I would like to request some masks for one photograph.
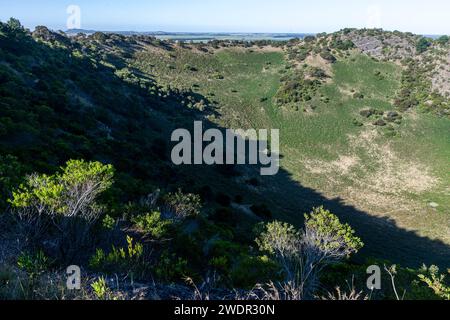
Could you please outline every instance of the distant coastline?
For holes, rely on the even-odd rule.
[[[248,41],[266,40],[279,41],[285,41],[296,38],[303,38],[309,35],[316,35],[313,33],[245,33],[207,32],[173,32],[153,31],[146,32],[124,31],[99,31],[108,34],[119,34],[127,36],[136,35],[140,35],[153,36],[159,39],[164,40],[184,41],[205,42],[216,40],[225,40]],[[64,31],[69,35],[74,35],[79,33],[83,33],[88,35],[97,32],[96,30],[74,29]]]

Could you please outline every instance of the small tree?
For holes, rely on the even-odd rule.
[[[363,246],[362,241],[354,235],[355,231],[347,224],[342,224],[339,220],[337,216],[333,215],[330,211],[326,210],[322,207],[318,208],[315,208],[311,214],[305,214],[305,227],[302,239],[303,245],[310,249],[309,251],[317,253],[318,257],[314,259],[319,262],[323,262],[325,260],[330,262],[337,261],[350,256],[350,255],[359,251]]]
[[[441,45],[446,45],[448,44],[450,40],[449,36],[445,35],[443,36],[442,36],[437,39],[437,43],[439,43]]]
[[[99,195],[111,186],[114,172],[112,165],[104,165],[98,162],[86,162],[82,160],[71,160],[55,175],[35,174],[28,176],[23,184],[13,193],[13,198],[9,201],[15,209],[20,219],[34,236],[29,240],[38,239],[43,236],[50,223],[59,231],[58,246],[63,256],[68,259],[75,254],[75,250],[80,250],[90,237],[90,229],[100,216],[101,208],[96,201]]]
[[[20,21],[17,19],[11,17],[8,21],[7,24],[8,28],[12,31],[15,32],[20,31],[24,31],[24,29]]]
[[[318,283],[318,277],[323,268],[330,264],[340,261],[361,249],[363,245],[362,241],[354,235],[354,232],[348,224],[342,224],[337,217],[322,207],[314,209],[310,214],[305,215],[305,229],[300,233],[291,225],[279,222],[273,222],[266,225],[264,230],[256,241],[260,249],[273,254],[282,267],[285,275],[285,282],[277,286],[271,285],[270,291],[279,290],[276,296],[282,296],[288,299],[300,299],[312,297]]]
[[[428,49],[432,44],[430,40],[424,37],[423,37],[417,42],[416,49],[419,54],[424,52],[428,50]]]

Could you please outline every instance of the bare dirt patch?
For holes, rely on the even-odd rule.
[[[349,136],[349,149],[346,154],[342,154],[334,161],[326,161],[315,159],[307,159],[302,162],[304,166],[312,175],[326,175],[330,185],[326,187],[331,190],[343,184],[343,180],[351,181],[351,185],[347,187],[348,195],[358,203],[364,204],[385,211],[404,202],[405,209],[419,206],[411,201],[402,201],[407,193],[417,195],[429,191],[439,183],[439,179],[434,176],[426,165],[413,160],[407,160],[399,156],[388,142],[381,143],[377,141],[378,134],[376,130],[369,128],[356,136]]]
[[[305,63],[310,66],[319,68],[323,70],[327,75],[330,79],[333,75],[333,73],[331,63],[322,58],[320,55],[311,54],[306,58]]]

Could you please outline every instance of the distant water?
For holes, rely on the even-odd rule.
[[[251,41],[265,40],[280,41],[285,41],[290,40],[296,38],[302,38],[312,34],[300,33],[233,33],[168,33],[160,34],[156,33],[152,35],[158,38],[158,39],[165,40],[192,41],[197,42],[208,42],[214,40],[228,40]]]
[[[251,41],[264,40],[281,41],[285,41],[297,38],[303,38],[306,36],[315,34],[301,33],[200,33],[178,32],[171,33],[169,32],[143,32],[121,31],[115,32],[103,32],[106,33],[115,33],[129,36],[132,35],[144,35],[153,36],[159,39],[164,40],[186,41],[203,42],[208,42],[214,40],[228,40]],[[65,31],[70,35],[79,33],[92,34],[97,31],[91,30],[74,29]]]

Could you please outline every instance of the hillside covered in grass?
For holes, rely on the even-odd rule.
[[[450,107],[448,88],[450,45],[447,37],[433,40],[405,33],[350,29],[283,42],[267,41],[213,41],[206,43],[189,43],[159,40],[150,36],[95,33],[66,36],[39,26],[31,33],[13,19],[0,25],[0,142],[0,248],[0,298],[62,298],[58,287],[53,293],[43,290],[48,279],[58,283],[65,265],[78,264],[88,276],[83,298],[135,298],[134,280],[149,284],[137,289],[146,298],[191,297],[192,283],[206,282],[213,297],[268,298],[264,290],[249,291],[257,285],[272,282],[273,289],[288,294],[287,288],[274,283],[296,283],[300,289],[295,298],[316,298],[327,293],[315,291],[317,281],[330,291],[355,275],[361,291],[365,285],[365,267],[371,264],[401,264],[399,285],[414,298],[435,298],[444,295],[436,290],[437,268],[417,269],[423,264],[450,267]],[[172,131],[177,128],[192,128],[196,119],[209,128],[280,129],[282,167],[278,176],[261,177],[256,166],[175,166],[170,159]],[[291,258],[310,254],[305,247],[323,253],[325,248],[309,237],[325,225],[339,254],[327,261],[294,261],[314,267],[314,279],[289,277],[292,272],[280,258],[279,250],[296,251]],[[120,288],[108,288],[106,281],[116,273],[124,276]],[[279,237],[300,247],[280,249],[272,240]],[[393,299],[392,292],[386,289],[377,298]],[[316,272],[328,267],[327,277]]]

